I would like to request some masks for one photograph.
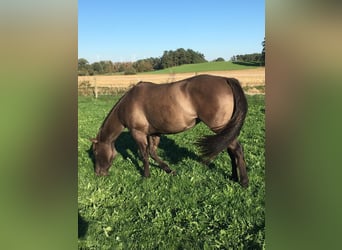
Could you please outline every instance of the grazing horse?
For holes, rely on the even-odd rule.
[[[237,79],[210,75],[199,75],[190,78],[167,84],[156,84],[149,82],[140,82],[130,89],[114,106],[105,119],[95,139],[91,139],[95,162],[95,171],[97,175],[108,175],[108,171],[117,153],[114,144],[123,129],[127,127],[136,142],[142,157],[145,178],[150,176],[149,163],[149,155],[155,160],[162,169],[171,174],[175,173],[165,162],[160,159],[156,153],[161,134],[173,134],[182,132],[193,127],[202,120],[215,134],[206,136],[195,143],[200,146],[203,159],[206,164],[222,151],[227,150],[232,162],[232,180],[239,181],[237,169],[239,169],[240,183],[243,187],[248,187],[248,180],[242,147],[237,139],[244,122],[247,111],[247,101],[243,91]]]

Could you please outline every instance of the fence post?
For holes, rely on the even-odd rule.
[[[97,84],[96,78],[94,75],[94,96],[97,100],[98,95]]]

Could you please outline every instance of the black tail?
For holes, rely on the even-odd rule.
[[[229,122],[225,128],[219,133],[215,135],[206,136],[200,139],[197,143],[201,148],[201,152],[203,159],[204,157],[205,162],[209,162],[213,158],[228,147],[229,143],[230,145],[234,139],[238,137],[246,116],[248,108],[246,97],[240,84],[238,80],[234,78],[226,78],[227,82],[230,86],[232,90],[234,98],[234,110],[231,118]]]

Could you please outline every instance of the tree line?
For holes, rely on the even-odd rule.
[[[263,48],[261,53],[254,53],[250,54],[236,55],[232,56],[230,60],[234,63],[241,64],[252,65],[252,64],[264,66],[265,64],[265,38],[264,41],[262,43]]]
[[[254,53],[250,54],[236,55],[235,55],[231,57],[231,61],[234,62],[260,62],[262,54],[260,53]]]
[[[133,74],[141,72],[146,72],[155,70],[159,70],[171,67],[178,66],[185,64],[193,64],[207,62],[204,55],[191,49],[186,49],[180,48],[174,51],[172,50],[165,51],[161,57],[151,57],[146,59],[142,59],[135,62],[113,62],[109,60],[105,61],[95,62],[91,64],[85,59],[83,58],[78,59],[78,75],[85,75],[110,74],[116,73]],[[233,63],[249,65],[258,65],[265,66],[265,38],[262,44],[263,48],[261,53],[246,54],[240,55],[235,55],[230,58]],[[220,57],[213,61],[224,61],[223,57]]]
[[[134,74],[140,72],[144,72],[163,69],[171,67],[178,66],[185,64],[193,64],[198,63],[207,62],[203,54],[195,51],[191,49],[186,49],[180,48],[174,51],[173,50],[165,51],[161,57],[151,57],[146,59],[142,59],[135,62],[113,62],[109,60],[105,61],[95,62],[91,64],[85,59],[83,58],[78,59],[78,75],[108,74],[122,72],[126,74]]]

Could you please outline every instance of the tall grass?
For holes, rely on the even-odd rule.
[[[244,147],[250,184],[246,190],[230,180],[231,168],[228,155],[222,152],[209,166],[201,165],[199,157],[199,151],[193,142],[202,135],[210,133],[206,126],[200,123],[193,129],[180,134],[163,136],[159,149],[159,155],[177,172],[177,176],[171,176],[159,169],[151,159],[151,178],[143,178],[141,174],[142,166],[135,143],[128,132],[124,131],[117,140],[116,147],[119,153],[114,162],[108,177],[95,177],[93,169],[93,165],[87,151],[90,146],[89,138],[95,136],[103,120],[120,96],[106,96],[96,99],[89,97],[79,97],[79,114],[78,149],[79,171],[78,188],[79,224],[79,249],[246,249],[260,249],[264,247],[265,235],[265,156],[264,145],[265,141],[264,104],[264,96],[248,96],[249,110],[245,124],[241,132],[240,139]]]

